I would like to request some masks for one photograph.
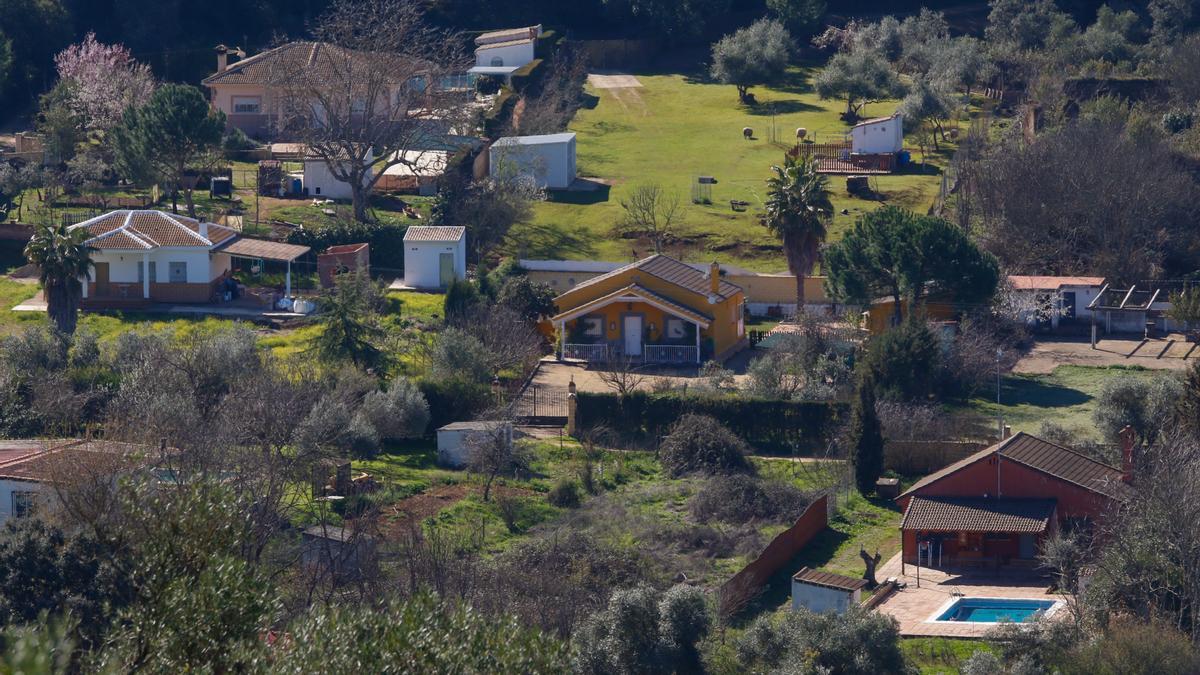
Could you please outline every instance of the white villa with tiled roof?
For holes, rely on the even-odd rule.
[[[215,286],[231,269],[232,257],[275,260],[289,262],[308,252],[308,247],[242,238],[237,231],[227,227],[157,210],[117,210],[74,225],[71,230],[84,229],[91,235],[85,243],[93,249],[91,256],[94,266],[84,287],[84,306],[95,308],[133,305],[151,302],[174,303],[207,303],[214,297]]]

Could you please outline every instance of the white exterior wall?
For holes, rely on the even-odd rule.
[[[304,160],[304,186],[308,191],[308,197],[350,201],[353,195],[350,184],[336,179],[331,173],[327,164],[322,160]],[[363,185],[367,184],[373,176],[373,172],[363,175]]]
[[[13,492],[21,492],[25,491],[34,492],[39,492],[43,489],[40,483],[29,481],[7,480],[0,480],[0,525],[13,516]]]
[[[217,278],[226,270],[230,269],[230,257],[226,254],[216,254],[210,259],[208,249],[174,248],[162,248],[149,251],[149,260],[154,263],[156,278],[149,280],[153,283],[170,283],[170,262],[187,262],[187,283],[207,283]],[[92,255],[93,262],[107,262],[109,266],[109,283],[138,283],[138,265],[145,259],[143,253],[135,251],[99,250]],[[95,273],[94,269],[89,273],[91,281],[95,282]]]
[[[456,468],[464,467],[468,463],[470,450],[469,439],[472,435],[485,432],[469,429],[451,429],[444,428],[437,430],[438,454],[438,465]],[[507,428],[508,440],[510,445],[513,441],[512,435],[513,431],[511,423],[504,422]]]
[[[511,66],[522,67],[535,59],[535,44],[531,41],[524,44],[501,46],[484,45],[476,48],[476,66],[487,67],[498,66],[513,67]],[[498,57],[503,63],[494,64],[491,62]]]
[[[846,612],[852,604],[859,604],[861,596],[861,591],[848,592],[802,582],[792,579],[792,610],[796,611],[803,607],[817,613],[832,612],[840,615]]]
[[[510,172],[533,176],[541,188],[564,189],[570,186],[576,176],[576,140],[572,137],[569,141],[541,144],[492,146],[489,150],[489,164],[491,176],[497,177]]]
[[[435,289],[441,287],[440,272],[440,254],[453,252],[455,277],[459,281],[466,278],[466,256],[465,237],[455,242],[405,242],[404,271],[404,284],[410,287]]]
[[[851,128],[852,151],[856,153],[871,154],[883,154],[899,152],[903,147],[903,131],[902,116],[898,115],[893,118]]]

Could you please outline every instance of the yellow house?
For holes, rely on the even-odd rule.
[[[546,328],[556,333],[561,357],[597,362],[626,358],[649,363],[699,363],[708,359],[723,360],[747,345],[743,315],[745,303],[743,289],[721,278],[719,265],[714,262],[706,272],[663,255],[655,255],[581,282],[555,298],[557,314],[548,320]]]

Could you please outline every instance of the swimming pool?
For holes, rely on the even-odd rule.
[[[952,600],[938,610],[928,621],[941,622],[998,623],[1003,622],[1023,623],[1050,614],[1061,602],[1052,600],[993,598],[973,598],[965,597]]]

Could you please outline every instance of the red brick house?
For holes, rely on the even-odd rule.
[[[979,565],[996,566],[1032,564],[1044,539],[1062,528],[1087,527],[1128,498],[1132,445],[1127,443],[1124,451],[1126,471],[1097,461],[1075,451],[1021,432],[923,478],[896,499],[904,513],[901,525],[903,562],[923,565],[937,567]]]

